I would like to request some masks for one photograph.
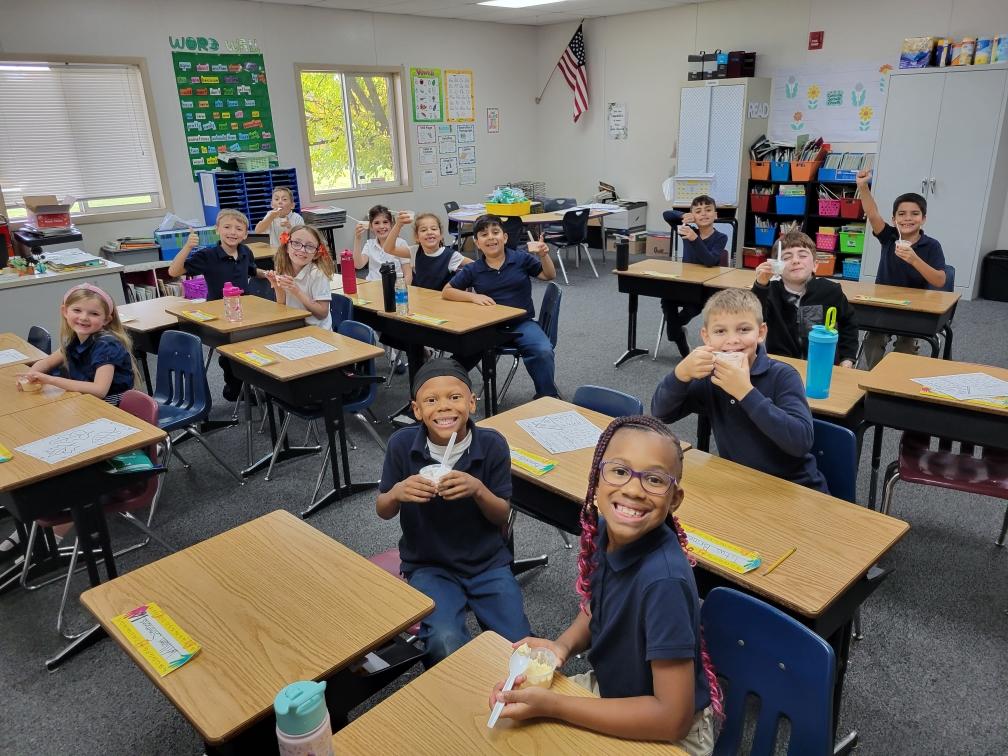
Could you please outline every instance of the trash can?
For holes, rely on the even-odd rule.
[[[995,250],[985,256],[982,263],[981,271],[980,294],[981,298],[995,301],[1008,302],[1008,250]]]

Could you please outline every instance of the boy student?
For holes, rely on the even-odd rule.
[[[802,380],[792,366],[770,359],[764,346],[767,330],[759,300],[750,290],[725,289],[712,296],[703,307],[701,336],[705,344],[691,351],[658,386],[652,400],[652,414],[666,422],[673,422],[694,412],[705,412],[710,419],[719,454],[725,458],[775,476],[827,493],[826,483],[810,451],[813,443],[813,423]]]
[[[500,304],[523,309],[528,313],[528,317],[511,328],[516,346],[535,387],[535,398],[559,395],[554,379],[555,363],[553,348],[548,338],[534,319],[535,311],[532,299],[530,276],[546,281],[554,280],[556,272],[549,254],[549,247],[542,239],[528,242],[525,250],[508,246],[508,235],[504,232],[500,218],[493,215],[482,215],[474,222],[474,236],[477,247],[483,258],[459,268],[442,291],[443,298],[452,301],[471,302],[480,305]],[[460,355],[456,357],[468,370],[480,360],[480,355]]]
[[[779,280],[770,280],[773,273],[770,261],[765,261],[756,268],[756,279],[752,289],[762,304],[764,320],[767,326],[766,351],[772,354],[806,359],[808,352],[808,333],[814,325],[824,324],[826,311],[831,307],[836,308],[836,325],[839,336],[834,362],[844,367],[852,367],[857,354],[858,344],[858,329],[854,319],[854,312],[838,283],[814,276],[815,260],[815,245],[810,237],[798,230],[783,234],[779,241],[784,269]]]
[[[257,268],[250,248],[242,243],[247,236],[248,220],[243,213],[232,209],[221,209],[217,215],[216,226],[220,241],[217,245],[193,249],[200,243],[196,231],[191,231],[185,243],[168,268],[168,275],[172,277],[203,275],[206,281],[208,301],[222,299],[224,283],[229,283],[248,293],[250,280],[267,277],[265,272]],[[229,401],[237,401],[242,383],[233,376],[229,360],[221,356],[219,360],[225,379],[223,397]]]
[[[702,265],[710,267],[719,265],[728,242],[726,235],[714,229],[713,225],[717,215],[715,199],[707,195],[701,195],[694,198],[691,203],[690,212],[682,216],[677,232],[683,243],[682,262]],[[686,336],[685,326],[701,311],[700,307],[693,305],[680,306],[675,300],[663,298],[660,303],[665,316],[668,339],[677,345],[682,357],[686,357],[690,351]],[[675,222],[674,211],[667,211],[663,216],[669,222]]]
[[[271,202],[271,209],[255,227],[254,232],[257,234],[268,233],[270,246],[276,247],[280,246],[280,235],[285,232],[290,232],[294,227],[305,224],[303,217],[293,210],[295,204],[292,190],[288,187],[275,187],[272,193]]]
[[[419,423],[397,431],[389,438],[376,505],[378,516],[387,520],[399,515],[402,532],[399,548],[402,572],[409,584],[436,601],[434,612],[423,620],[420,633],[427,652],[426,664],[430,667],[469,641],[464,611],[468,605],[481,626],[515,641],[530,634],[520,588],[510,568],[512,557],[503,533],[510,511],[509,497],[512,491],[510,454],[507,442],[497,431],[475,427],[469,416],[477,407],[467,371],[455,360],[440,358],[423,363],[414,377],[412,409]],[[423,468],[439,463],[451,469],[435,481],[419,473]],[[445,457],[452,434],[457,436],[450,458]]]
[[[856,182],[867,220],[881,245],[881,252],[875,283],[904,287],[941,289],[945,284],[946,278],[944,254],[940,243],[922,232],[922,227],[926,220],[927,202],[919,193],[905,193],[897,197],[893,204],[893,226],[886,223],[869,188],[871,172],[864,169],[857,174]],[[867,368],[871,369],[881,359],[892,336],[888,334],[869,332],[864,339],[864,357]],[[894,348],[898,352],[917,353],[917,341],[911,337],[897,336]]]

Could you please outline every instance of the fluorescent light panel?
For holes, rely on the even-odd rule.
[[[566,0],[486,0],[483,2],[478,2],[479,5],[509,8],[515,9],[550,4],[555,4]]]

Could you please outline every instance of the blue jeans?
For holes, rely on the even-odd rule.
[[[466,625],[465,611],[467,606],[472,610],[480,626],[498,633],[511,641],[517,641],[531,634],[531,628],[525,615],[521,590],[509,567],[505,565],[468,578],[443,568],[433,567],[417,568],[406,577],[410,585],[434,600],[435,610],[422,621],[420,635],[427,652],[424,666],[431,667],[471,640]]]
[[[535,398],[546,396],[560,397],[554,380],[555,372],[555,356],[551,342],[535,320],[528,319],[508,329],[514,335],[511,344],[516,347],[534,385]],[[468,370],[479,364],[482,354],[463,355],[456,354],[452,356]]]

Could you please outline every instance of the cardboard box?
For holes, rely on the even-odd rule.
[[[615,253],[617,243],[626,240],[629,244],[629,254],[634,255],[638,255],[645,254],[646,246],[646,232],[635,232],[628,234],[619,233],[607,230],[605,244],[605,251]]]
[[[651,257],[669,257],[671,250],[671,232],[648,231],[646,235],[646,244],[645,255]]]
[[[70,209],[76,200],[72,197],[65,197],[60,200],[54,195],[26,196],[23,199],[28,215],[29,223],[39,229],[52,229],[69,228],[71,224]]]

